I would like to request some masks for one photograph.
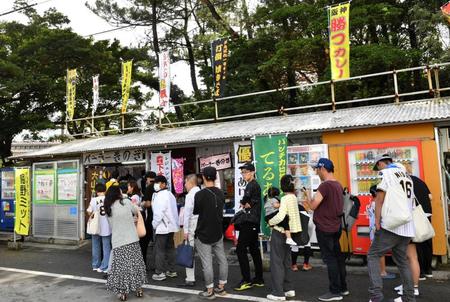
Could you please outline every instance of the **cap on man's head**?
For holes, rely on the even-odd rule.
[[[154,178],[156,177],[156,173],[152,171],[149,171],[145,173],[145,178]]]
[[[210,166],[203,168],[202,175],[208,180],[216,180],[216,172],[217,174],[216,168]]]
[[[166,177],[162,175],[159,175],[155,177],[155,183],[163,183],[167,184],[167,179]]]
[[[316,165],[313,167],[317,169],[323,167],[328,171],[334,171],[334,165],[332,161],[330,159],[326,158],[320,158]]]
[[[255,166],[250,162],[246,162],[245,164],[239,167],[239,169],[243,170],[244,169],[250,171],[255,171]]]
[[[377,166],[378,162],[379,162],[383,160],[388,160],[392,161],[392,157],[390,155],[386,154],[381,154],[383,155],[378,155],[375,159],[375,161],[373,169],[374,171],[378,171],[379,170]]]

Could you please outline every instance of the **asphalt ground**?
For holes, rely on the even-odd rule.
[[[0,301],[114,301],[114,296],[105,290],[103,274],[92,271],[90,263],[91,257],[90,244],[75,250],[65,250],[49,248],[31,247],[25,247],[21,250],[8,250],[5,243],[0,243]],[[146,296],[145,300],[160,302],[169,297],[171,301],[197,301],[196,292],[203,289],[202,274],[197,260],[196,278],[197,282],[195,287],[186,291],[179,286],[184,280],[184,272],[183,268],[177,268],[179,277],[159,282],[151,280],[151,272],[149,272],[149,284],[145,290]],[[301,271],[294,273],[294,284],[297,295],[295,300],[308,302],[317,301],[317,297],[326,292],[328,287],[328,279],[326,270],[323,265],[316,265],[313,270],[306,272]],[[229,274],[227,290],[231,299],[236,299],[260,301],[270,292],[271,283],[270,272],[264,272],[265,284],[264,288],[253,288],[244,292],[236,292],[231,288],[240,281],[240,270],[234,255],[229,255]],[[343,301],[369,301],[367,292],[368,282],[367,270],[363,266],[355,268],[350,266],[347,281],[351,294]],[[431,280],[420,282],[420,289],[421,295],[416,301],[450,301],[450,281]],[[396,294],[392,289],[400,283],[398,278],[394,280],[384,280],[384,293],[387,298],[395,298]],[[5,268],[11,268],[28,271],[5,271]],[[51,275],[42,276],[35,272],[45,272]],[[318,263],[316,258],[313,262]]]

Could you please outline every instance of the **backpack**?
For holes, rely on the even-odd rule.
[[[343,194],[344,200],[342,225],[342,229],[346,231],[347,233],[351,232],[351,230],[355,222],[358,218],[360,208],[361,204],[360,201],[357,196],[351,194],[347,188],[344,188]]]

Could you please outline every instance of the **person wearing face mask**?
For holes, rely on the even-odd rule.
[[[175,260],[174,237],[174,233],[179,231],[178,211],[175,197],[167,188],[167,178],[159,174],[155,179],[153,203],[152,202],[153,216],[152,224],[155,231],[155,243],[154,247],[155,251],[155,273],[152,277],[153,280],[158,281],[162,281],[169,277],[173,278],[178,276],[174,269]]]

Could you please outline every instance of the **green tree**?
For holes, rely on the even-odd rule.
[[[74,33],[67,27],[68,19],[54,10],[50,10],[41,16],[31,9],[27,9],[26,14],[29,18],[27,25],[14,22],[0,22],[0,118],[3,122],[0,134],[0,158],[5,162],[10,153],[12,138],[25,129],[36,131],[55,127],[65,123],[65,76],[67,68],[77,68],[78,76],[75,118],[89,116],[92,108],[92,75],[100,74],[100,94],[101,98],[96,114],[119,112],[121,99],[120,70],[120,59],[134,59],[134,79],[139,81],[143,85],[153,80],[152,71],[156,64],[149,60],[146,49],[134,49],[124,48],[116,41],[111,43],[106,41],[93,42]],[[130,109],[140,109],[148,97],[141,94],[137,86],[132,88],[130,99]],[[82,132],[89,127],[86,122],[69,123],[69,132]],[[101,130],[109,127],[110,119],[96,121],[96,129]],[[138,120],[129,118],[126,126],[137,125]]]

